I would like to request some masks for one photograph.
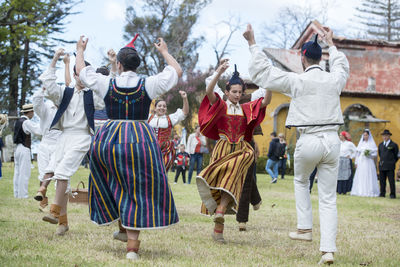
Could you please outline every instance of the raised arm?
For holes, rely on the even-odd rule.
[[[111,76],[115,76],[117,72],[117,55],[113,49],[110,49],[107,53],[109,61],[111,65]]]
[[[254,36],[254,32],[250,24],[247,27],[247,29],[243,35],[248,42],[251,54],[251,59],[249,65],[249,71],[250,77],[253,82],[259,86],[263,88],[268,88],[268,90],[275,91],[291,96],[291,86],[293,82],[297,79],[297,74],[283,71],[278,68],[273,66],[269,60],[267,56],[256,44]]]
[[[39,79],[42,83],[42,87],[46,88],[45,93],[45,97],[53,101],[53,103],[58,104],[61,102],[61,99],[63,95],[64,87],[59,86],[56,82],[57,78],[56,73],[55,75],[56,69],[56,64],[60,56],[64,55],[64,49],[58,49],[55,53],[52,60],[49,68],[44,73],[40,75]]]
[[[65,65],[65,84],[68,88],[69,87],[72,81],[71,79],[70,68],[70,59],[69,54],[65,54],[63,60],[63,61]]]
[[[41,88],[35,92],[32,98],[33,108],[35,113],[40,119],[44,119],[45,113],[46,113],[46,109],[44,101],[44,94],[45,88]]]
[[[217,84],[218,81],[221,76],[229,67],[229,60],[227,59],[222,59],[219,66],[216,71],[216,73],[206,88],[206,94],[211,104],[214,104],[217,100],[217,98],[214,93],[214,89]]]
[[[268,90],[267,91],[266,89],[265,96],[262,102],[261,107],[265,107],[270,104],[272,97],[272,92]]]
[[[153,44],[160,53],[161,54],[168,65],[173,67],[176,71],[178,75],[178,77],[182,77],[183,72],[179,64],[173,56],[169,54],[167,45],[163,39],[164,38],[158,38],[158,41],[160,42]]]
[[[340,91],[345,87],[347,80],[349,76],[349,63],[344,53],[337,50],[338,49],[334,46],[333,39],[333,34],[332,30],[328,27],[323,27],[324,33],[323,40],[329,47],[329,59],[330,73],[335,75],[337,81],[338,87]]]
[[[80,73],[83,68],[85,68],[84,56],[84,52],[86,48],[88,40],[88,38],[87,37],[85,41],[83,34],[77,42],[76,47],[77,52],[76,55],[76,64],[75,62],[76,70],[76,74],[78,77]]]
[[[183,101],[183,105],[182,109],[183,113],[185,116],[186,117],[188,115],[189,111],[189,104],[187,96],[187,93],[184,91],[179,91],[179,92],[181,96]]]

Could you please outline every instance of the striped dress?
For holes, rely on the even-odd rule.
[[[151,101],[145,89],[145,80],[141,79],[136,88],[118,88],[112,78],[109,88],[109,92],[104,99],[108,116],[110,120],[103,125],[96,134],[93,143],[91,154],[89,185],[89,208],[91,220],[99,225],[105,225],[120,219],[123,226],[127,229],[135,230],[163,228],[178,222],[178,217],[173,198],[168,182],[160,148],[153,130],[145,121],[147,119]]]
[[[202,202],[201,213],[206,214],[213,214],[220,202],[222,191],[228,194],[233,198],[226,210],[226,214],[236,214],[240,198],[242,189],[247,171],[254,160],[254,151],[250,144],[254,128],[261,123],[265,115],[265,108],[260,108],[262,99],[257,100],[241,105],[244,115],[233,115],[227,114],[227,105],[217,94],[218,101],[211,106],[206,96],[200,106],[199,117],[199,123],[203,134],[209,138],[218,140],[215,146],[210,160],[210,164],[197,176],[196,181],[198,189]]]

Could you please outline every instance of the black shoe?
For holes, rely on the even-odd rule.
[[[393,195],[390,195],[391,200],[392,199],[395,199],[397,197]]]
[[[381,194],[380,193],[379,197],[383,197],[384,198],[386,196]]]

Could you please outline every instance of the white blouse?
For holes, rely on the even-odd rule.
[[[155,114],[151,121],[149,123],[150,126],[154,128],[168,128],[168,122],[167,115],[160,116],[160,117]],[[183,110],[178,108],[176,112],[172,114],[169,115],[171,122],[172,126],[173,126],[182,121],[186,118],[186,117],[183,112]],[[149,115],[149,119],[150,117],[152,115]]]
[[[357,152],[357,148],[356,147],[352,142],[346,140],[341,142],[340,151],[340,157],[355,158]]]

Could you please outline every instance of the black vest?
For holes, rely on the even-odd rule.
[[[94,124],[94,110],[95,112],[93,97],[93,92],[90,90],[88,90],[83,92],[84,93],[83,97],[84,101],[84,109],[89,126],[92,130],[94,134],[95,129]],[[63,97],[60,105],[51,124],[51,128],[58,122],[68,107],[74,93],[74,88],[66,87],[64,91]]]
[[[13,140],[15,144],[21,144],[30,149],[31,147],[31,135],[24,132],[23,129],[22,125],[25,120],[28,120],[25,118],[20,118],[16,121],[14,131],[14,138]]]
[[[132,88],[124,87],[116,87],[115,79],[111,79],[109,85],[109,90],[104,99],[108,118],[114,120],[147,120],[148,118],[150,105],[152,100],[149,97],[145,88],[145,79],[143,78],[139,80],[139,81],[136,87]]]

